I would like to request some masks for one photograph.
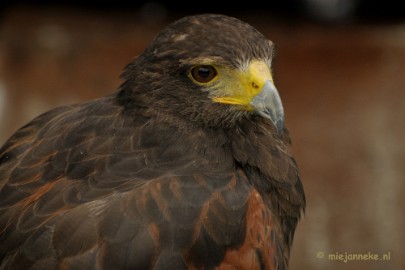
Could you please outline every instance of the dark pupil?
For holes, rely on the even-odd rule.
[[[206,83],[212,80],[216,75],[216,69],[209,65],[200,65],[202,66],[198,66],[194,67],[191,71],[191,74],[195,80],[201,83]]]
[[[211,73],[211,69],[208,67],[200,67],[198,71],[198,75],[203,78],[206,79],[210,77]]]

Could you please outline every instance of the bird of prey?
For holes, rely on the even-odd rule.
[[[295,228],[305,208],[305,197],[297,166],[289,150],[290,140],[284,121],[283,107],[272,77],[271,68],[274,44],[252,26],[235,18],[212,13],[180,18],[158,34],[147,48],[125,67],[121,86],[110,95],[80,104],[58,107],[39,116],[18,130],[0,149],[0,269],[287,269]]]

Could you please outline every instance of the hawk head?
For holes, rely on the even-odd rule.
[[[202,125],[214,127],[234,125],[238,120],[260,116],[271,121],[278,133],[282,133],[284,129],[284,114],[281,100],[273,81],[271,70],[271,66],[273,54],[273,43],[267,39],[263,35],[250,25],[234,18],[221,15],[206,14],[195,16],[186,17],[171,24],[157,35],[148,48],[131,63],[127,67],[123,75],[127,82],[123,84],[127,90],[127,95],[131,96],[132,101],[166,117],[177,116]]]

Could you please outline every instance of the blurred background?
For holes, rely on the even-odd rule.
[[[274,65],[274,76],[286,110],[286,123],[291,132],[294,154],[300,167],[308,204],[305,217],[298,226],[291,256],[291,269],[405,269],[404,249],[405,235],[405,195],[405,10],[401,6],[401,1],[332,0],[244,1],[228,5],[206,0],[185,4],[144,1],[129,3],[125,1],[52,1],[3,1],[0,5],[0,145],[20,127],[38,114],[60,105],[81,102],[114,92],[121,82],[119,76],[124,66],[145,48],[157,32],[173,21],[185,15],[208,12],[221,13],[237,17],[253,25],[276,44],[277,54]],[[355,259],[354,254],[373,254],[368,260]]]

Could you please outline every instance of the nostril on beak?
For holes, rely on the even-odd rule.
[[[259,87],[255,82],[252,82],[252,87],[256,89],[260,88]]]

